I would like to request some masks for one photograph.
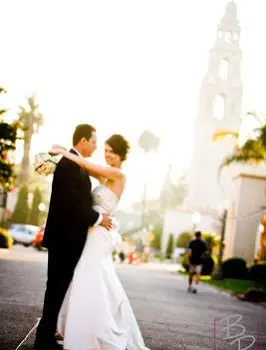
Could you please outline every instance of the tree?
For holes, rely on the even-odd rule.
[[[29,224],[33,225],[40,226],[41,222],[41,212],[39,208],[39,206],[42,202],[42,194],[39,188],[40,187],[37,187],[34,192],[31,210],[29,216]]]
[[[220,130],[216,131],[213,135],[213,140],[216,141],[224,138],[229,136],[235,138],[236,142],[235,148],[231,155],[227,156],[223,161],[221,165],[220,170],[226,166],[228,166],[234,163],[242,163],[246,164],[248,163],[253,164],[257,164],[262,162],[266,160],[266,127],[265,118],[260,117],[257,113],[252,111],[246,114],[255,118],[259,124],[259,127],[253,130],[252,136],[249,138],[240,146],[240,135],[238,131],[228,130]]]
[[[144,151],[144,152],[148,153],[154,150],[157,150],[159,146],[160,142],[160,139],[153,134],[152,132],[146,130],[140,135],[139,140],[139,145]]]
[[[159,250],[161,249],[161,245],[162,229],[162,224],[161,222],[157,224],[152,231],[152,232],[154,235],[154,237],[152,241],[151,242],[151,247],[157,250]]]
[[[12,123],[8,123],[4,121],[4,116],[7,111],[5,109],[1,109],[0,112],[0,186],[5,190],[3,191],[8,191],[14,182],[14,174],[15,174],[13,162],[9,158],[9,152],[15,150],[16,146],[17,135],[18,123],[16,122]],[[0,93],[6,93],[5,89],[0,87]]]
[[[26,107],[24,106],[20,106],[19,119],[20,124],[24,135],[23,137],[24,143],[24,149],[22,163],[22,167],[21,172],[19,176],[19,183],[24,183],[28,180],[30,172],[30,153],[31,143],[33,135],[39,131],[39,127],[43,124],[43,117],[39,110],[39,107],[35,100],[35,95],[28,98]]]
[[[142,150],[147,154],[152,151],[156,151],[159,146],[160,142],[160,139],[154,135],[154,134],[149,131],[146,130],[140,135],[139,140],[139,145]],[[143,197],[143,201],[142,220],[142,226],[145,227],[146,225],[146,219],[145,221],[146,215],[146,204],[147,200],[146,196],[147,188],[147,183],[145,182],[144,186]]]
[[[1,122],[0,125],[0,184],[5,188],[3,189],[9,190],[12,185],[13,185],[14,181],[14,175],[15,173],[14,168],[14,164],[10,161],[8,152],[15,149],[16,138],[17,132],[17,128],[16,124],[10,124],[5,122]]]
[[[11,123],[5,122],[4,118],[7,111],[6,109],[0,109],[0,223],[3,224],[3,218],[5,214],[5,210],[7,201],[7,196],[8,192],[12,187],[14,183],[15,175],[15,165],[11,160],[9,156],[11,151],[15,150],[17,137],[18,123],[16,122]],[[0,87],[0,94],[6,93],[5,89]]]
[[[165,181],[165,182],[160,193],[161,210],[164,212],[168,210],[169,209],[175,209],[181,206],[184,202],[187,192],[187,184],[185,183],[185,179],[182,177],[177,180],[176,183],[171,182],[170,178],[169,181]]]
[[[28,196],[28,187],[25,185],[21,187],[18,195],[18,199],[16,205],[11,221],[12,223],[27,224],[28,224],[29,215]]]
[[[189,243],[192,239],[193,237],[191,233],[189,232],[184,232],[180,234],[177,240],[176,245],[177,248],[187,248]]]
[[[218,245],[219,241],[219,238],[215,235],[211,233],[207,233],[207,232],[202,234],[202,238],[205,242],[210,253],[212,253],[213,249],[214,248]]]
[[[173,247],[174,239],[173,234],[170,234],[168,240],[168,242],[166,252],[166,257],[167,259],[171,259],[172,257],[173,251]]]

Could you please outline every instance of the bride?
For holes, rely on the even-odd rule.
[[[57,323],[58,333],[63,337],[64,350],[149,350],[145,345],[138,325],[126,294],[116,273],[112,258],[112,253],[116,245],[121,242],[117,223],[114,219],[111,231],[107,231],[103,226],[95,226],[89,230],[85,246],[80,259],[76,267],[73,278],[62,304]],[[105,142],[105,157],[108,167],[96,165],[73,154],[58,146],[54,146],[50,153],[60,154],[77,164],[92,176],[98,179],[100,183],[93,191],[94,209],[102,213],[112,214],[116,208],[125,186],[125,176],[121,169],[122,163],[126,158],[129,146],[126,140],[120,135],[113,135]]]

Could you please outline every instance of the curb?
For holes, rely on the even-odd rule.
[[[5,248],[0,248],[0,256],[2,253],[5,254],[11,253],[11,249]]]

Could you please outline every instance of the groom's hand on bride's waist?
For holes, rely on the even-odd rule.
[[[102,220],[100,223],[100,225],[106,228],[107,230],[111,230],[112,228],[112,218],[110,216],[106,214],[102,214],[103,219]]]

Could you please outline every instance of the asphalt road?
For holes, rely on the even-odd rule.
[[[240,301],[207,285],[201,285],[198,294],[187,294],[186,289],[186,279],[174,272],[175,267],[170,265],[156,264],[148,264],[139,266],[123,265],[117,265],[117,271],[130,299],[146,343],[151,350],[196,349],[224,349],[229,350],[266,349],[266,310],[263,306]],[[46,274],[46,253],[36,251],[32,248],[16,247],[10,253],[0,249],[0,350],[32,350],[35,331],[29,334],[36,323],[41,313]]]

